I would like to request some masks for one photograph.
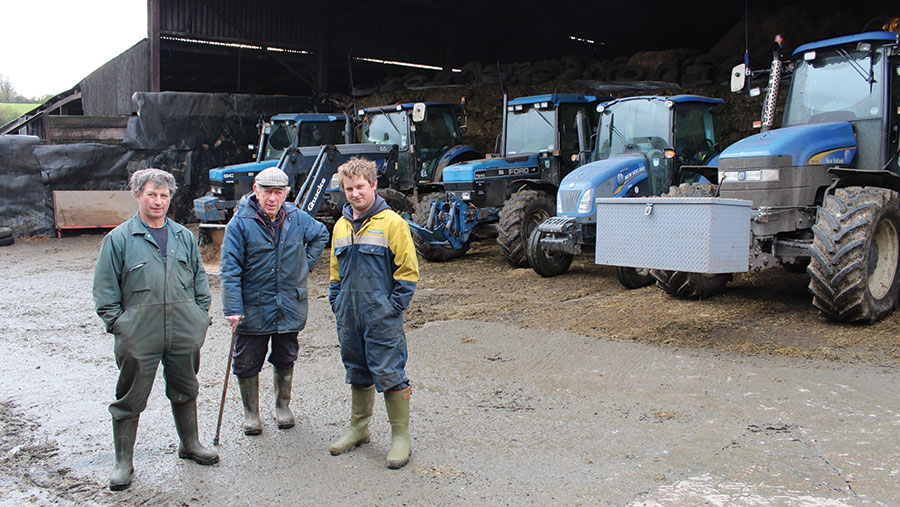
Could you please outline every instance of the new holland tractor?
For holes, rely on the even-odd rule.
[[[667,96],[641,96],[618,99],[596,106],[600,114],[596,131],[597,141],[589,162],[568,174],[560,183],[556,201],[556,216],[546,220],[529,237],[526,253],[530,265],[540,275],[550,277],[566,273],[575,255],[593,253],[596,237],[596,208],[593,200],[598,197],[640,197],[660,195],[668,191],[670,187],[684,182],[707,181],[696,173],[687,171],[692,166],[714,164],[719,147],[717,120],[717,107],[724,100],[691,95]],[[647,269],[617,267],[618,280],[627,288],[643,287],[654,282]]]
[[[734,272],[755,271],[781,266],[795,271],[806,267],[813,304],[825,315],[838,321],[872,323],[888,315],[897,305],[900,288],[900,131],[900,33],[884,30],[822,40],[798,46],[791,57],[793,72],[781,128],[759,133],[731,145],[720,154],[715,173],[719,187],[685,186],[668,198],[649,199],[628,211],[623,200],[599,199],[595,262],[602,264],[651,268],[651,273],[663,290],[679,297],[706,298],[722,291]],[[770,79],[769,101],[774,99],[778,79]]]
[[[590,134],[597,115],[595,106],[602,99],[594,96],[555,93],[518,98],[508,102],[504,96],[504,113],[499,156],[459,163],[445,167],[442,173],[443,191],[427,195],[420,200],[415,215],[410,222],[418,252],[428,261],[445,261],[464,255],[472,240],[496,236],[507,262],[514,267],[526,267],[525,244],[531,231],[556,212],[554,199],[560,180],[586,159],[590,151]]]

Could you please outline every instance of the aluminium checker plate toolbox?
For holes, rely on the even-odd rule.
[[[638,197],[634,198],[597,198],[597,228],[595,258],[597,264],[705,273],[748,272],[751,216],[751,201],[732,199],[700,197]]]

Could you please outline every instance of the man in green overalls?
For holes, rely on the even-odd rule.
[[[93,293],[96,311],[115,338],[114,351],[117,365],[120,371],[116,388],[116,400],[108,407],[112,416],[116,461],[109,483],[110,490],[121,490],[130,487],[133,471],[132,458],[139,416],[146,406],[158,365],[162,361],[166,388],[180,441],[178,456],[206,466],[219,461],[217,452],[201,445],[198,438],[196,403],[199,387],[196,375],[199,367],[200,353],[209,323],[210,292],[207,277],[200,260],[197,242],[192,232],[165,216],[176,187],[172,175],[157,168],[135,171],[131,178],[131,189],[138,201],[139,211],[133,218],[115,228],[104,238],[94,274]]]

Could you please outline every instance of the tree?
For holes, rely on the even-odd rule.
[[[14,87],[10,79],[2,74],[0,74],[0,102],[13,102],[18,95],[15,91]]]

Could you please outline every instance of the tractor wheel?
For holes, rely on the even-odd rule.
[[[724,291],[726,285],[732,278],[732,274],[711,274],[658,270],[651,270],[650,275],[657,281],[657,285],[669,294],[678,297],[692,299],[704,299]],[[677,187],[671,187],[669,192],[664,196],[671,197],[709,197],[715,193],[716,186],[708,183],[683,183]]]
[[[814,239],[810,247],[811,261],[807,270],[810,275],[809,289],[813,296],[813,303],[823,314],[838,321],[862,323],[873,323],[888,315],[895,307],[900,289],[900,201],[897,192],[879,188],[865,187],[848,187],[835,190],[834,195],[826,195],[813,229]]]
[[[732,274],[715,274],[695,273],[676,271],[651,270],[650,274],[657,282],[658,286],[671,295],[687,299],[705,299],[724,291],[726,285],[732,278]]]
[[[655,280],[650,274],[650,270],[646,268],[620,267],[616,267],[616,275],[618,280],[626,289],[638,289],[652,284]]]
[[[463,244],[461,249],[454,249],[448,246],[434,246],[430,245],[417,234],[413,233],[413,240],[417,251],[422,257],[431,262],[442,262],[461,257],[465,254],[469,247],[469,242]],[[417,203],[414,218],[415,223],[423,226],[427,222],[430,212],[431,202],[435,200],[443,200],[446,196],[440,192],[427,194]]]
[[[553,277],[564,273],[569,269],[574,255],[560,252],[549,252],[540,248],[540,242],[541,232],[535,229],[529,237],[526,253],[527,260],[531,267],[540,275],[544,277]]]
[[[405,212],[408,216],[412,216],[416,210],[411,200],[406,195],[399,191],[391,188],[387,188],[385,189],[378,189],[377,192],[396,213],[403,215]]]
[[[555,202],[552,196],[543,191],[528,189],[523,189],[513,194],[500,210],[498,225],[499,234],[497,240],[501,247],[505,258],[509,265],[515,268],[521,268],[529,266],[526,254],[527,241],[531,232],[547,219],[555,215]]]

